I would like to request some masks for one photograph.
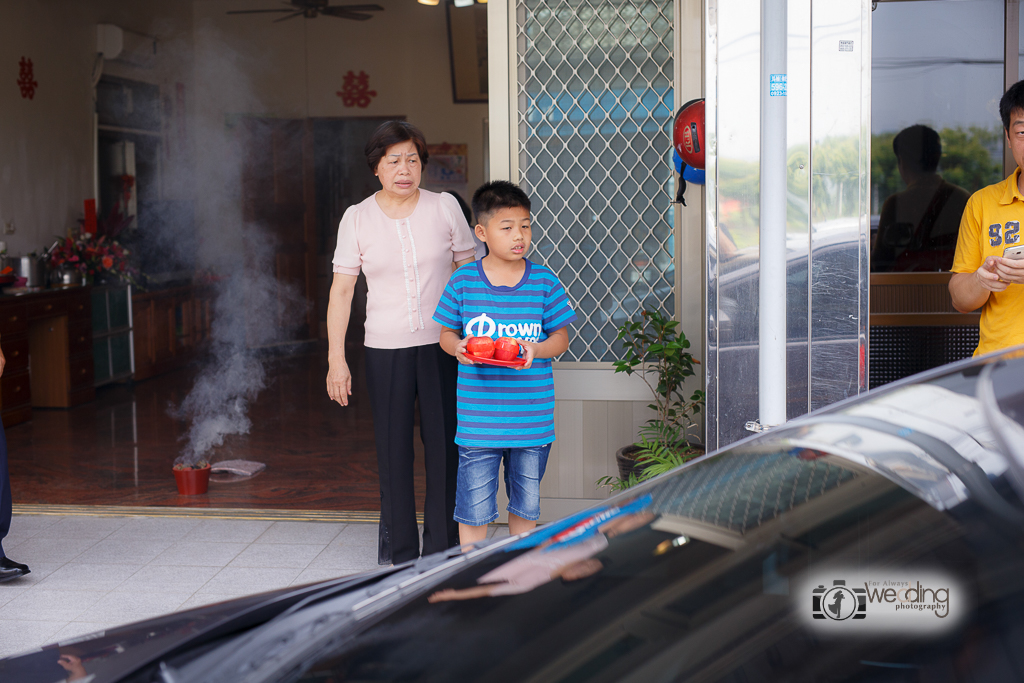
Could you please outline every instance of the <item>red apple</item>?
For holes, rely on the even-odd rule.
[[[472,337],[468,339],[467,348],[467,354],[481,358],[493,358],[495,354],[495,345],[493,340],[489,337]]]
[[[520,345],[518,341],[509,337],[501,337],[495,343],[494,358],[501,361],[510,361],[518,357],[520,353]]]

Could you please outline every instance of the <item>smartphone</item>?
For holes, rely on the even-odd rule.
[[[1024,259],[1024,244],[1023,244],[1006,247],[1003,253],[1003,258],[1013,259],[1017,260]]]

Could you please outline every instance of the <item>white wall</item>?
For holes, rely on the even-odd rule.
[[[6,77],[0,80],[0,233],[8,220],[14,223],[15,234],[0,235],[13,256],[48,247],[56,237],[62,235],[82,217],[84,199],[93,197],[93,93],[91,79],[96,53],[96,23],[111,23],[158,38],[163,46],[188,44],[190,4],[182,0],[158,2],[29,0],[19,1],[6,0],[0,7],[0,64]],[[159,84],[188,78],[188,70],[179,58],[163,60],[157,69],[140,70],[113,63],[107,63],[104,72]],[[37,87],[34,99],[24,99],[16,82],[21,57],[32,59]]]
[[[21,2],[5,1],[0,10],[0,103],[0,233],[7,221],[13,221],[15,233],[0,235],[13,256],[48,246],[81,216],[83,199],[92,196],[92,102],[90,78],[96,36],[79,4],[54,1],[28,0]],[[24,99],[16,82],[21,57],[32,59],[37,88],[33,99]]]

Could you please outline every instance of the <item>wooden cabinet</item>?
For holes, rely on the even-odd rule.
[[[95,396],[94,379],[94,327],[91,287],[77,287],[63,290],[50,290],[18,296],[0,296],[0,345],[7,361],[0,383],[0,416],[7,427],[30,420],[32,407],[67,408],[92,400]],[[135,379],[140,380],[174,369],[191,359],[198,346],[209,336],[212,292],[209,287],[189,286],[132,295],[135,343]],[[129,336],[112,335],[109,344],[131,343]],[[118,318],[108,327],[118,333],[123,326]],[[117,347],[118,353],[131,351]]]
[[[209,336],[210,324],[210,308],[213,293],[210,288],[201,286],[188,286],[138,294],[132,296],[133,327],[135,346],[135,380],[142,380],[178,368],[192,357],[199,344]]]
[[[69,289],[46,291],[18,296],[0,296],[0,342],[7,362],[0,380],[0,414],[6,427],[31,419],[31,407],[70,407],[94,399],[91,333],[91,307],[88,288],[78,287]]]

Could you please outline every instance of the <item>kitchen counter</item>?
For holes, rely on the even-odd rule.
[[[6,294],[0,297],[0,345],[7,361],[0,382],[0,416],[7,427],[29,420],[33,407],[70,407],[94,399],[91,306],[90,287],[73,287],[62,289],[46,289],[15,295]]]

